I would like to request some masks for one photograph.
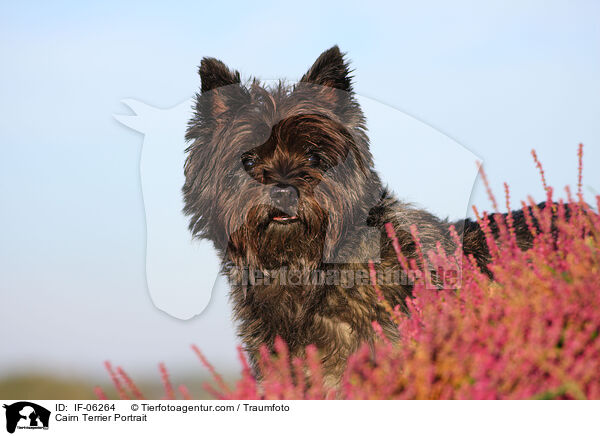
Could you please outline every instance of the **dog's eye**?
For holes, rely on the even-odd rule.
[[[319,166],[320,162],[320,157],[317,155],[313,153],[312,153],[310,154],[309,154],[307,159],[310,165],[314,167],[315,167]]]
[[[250,171],[251,170],[255,167],[256,163],[256,157],[252,155],[243,155],[241,159],[242,161],[243,166],[246,171]]]

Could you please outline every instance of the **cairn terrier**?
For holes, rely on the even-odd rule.
[[[194,236],[211,240],[222,259],[222,272],[228,278],[231,289],[230,297],[239,335],[255,369],[261,344],[271,347],[278,335],[289,345],[291,356],[302,356],[307,345],[314,344],[319,350],[327,383],[332,386],[338,383],[349,355],[363,343],[372,344],[376,337],[371,323],[376,320],[391,339],[397,336],[397,329],[379,300],[369,278],[368,260],[373,260],[378,276],[387,277],[379,286],[390,304],[403,306],[411,294],[412,280],[400,265],[384,224],[391,222],[404,257],[419,261],[410,226],[416,226],[424,253],[437,248],[438,244],[450,254],[456,249],[447,223],[427,212],[400,201],[385,187],[374,169],[363,113],[353,93],[349,66],[338,46],[323,52],[295,86],[280,82],[268,87],[255,79],[242,84],[239,74],[213,58],[203,58],[199,69],[201,89],[196,98],[195,113],[189,124],[185,139],[190,140],[185,167],[184,211],[190,218],[190,230]],[[489,257],[484,236],[476,222],[454,223],[464,241],[464,251],[473,254],[483,269]],[[524,234],[519,243],[526,247],[531,238]]]

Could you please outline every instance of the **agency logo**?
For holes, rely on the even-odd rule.
[[[6,430],[10,433],[14,433],[16,429],[48,429],[51,412],[45,408],[34,403],[25,401],[21,401],[8,405],[2,405],[6,410]]]

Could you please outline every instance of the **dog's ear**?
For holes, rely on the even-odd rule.
[[[230,70],[224,63],[214,58],[204,57],[201,62],[199,69],[199,74],[201,81],[201,92],[196,95],[195,104],[195,116],[189,123],[186,135],[187,140],[198,138],[204,132],[208,131],[213,132],[216,128],[229,120],[236,109],[247,103],[249,99],[247,91],[241,84],[239,72]]]
[[[201,79],[201,92],[207,92],[220,87],[229,85],[240,84],[240,75],[238,71],[232,71],[221,61],[214,58],[204,57],[199,68],[199,75]]]
[[[336,45],[321,54],[300,81],[334,88],[349,92],[352,92],[352,77],[350,74],[349,65],[339,47]]]

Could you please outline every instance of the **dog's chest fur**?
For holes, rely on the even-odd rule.
[[[376,339],[372,324],[374,320],[379,323],[388,337],[393,340],[398,334],[398,330],[379,301],[370,280],[368,265],[364,262],[320,264],[313,268],[304,270],[305,277],[311,277],[311,273],[320,272],[325,278],[320,282],[303,282],[293,285],[290,275],[285,275],[287,283],[281,283],[281,276],[268,271],[254,272],[260,279],[254,284],[248,284],[247,276],[242,279],[239,269],[233,268],[231,264],[243,265],[243,259],[229,259],[229,267],[224,268],[230,279],[231,287],[231,299],[240,337],[255,367],[259,358],[259,349],[262,344],[272,347],[276,336],[281,337],[288,345],[291,357],[303,357],[306,345],[315,344],[321,356],[326,383],[333,387],[339,382],[346,365],[348,356],[358,349],[361,344],[372,344]],[[375,265],[377,271],[400,272],[396,254],[382,225],[392,221],[407,258],[416,258],[412,239],[406,230],[409,226],[406,219],[414,220],[418,214],[425,248],[433,249],[436,241],[444,240],[447,224],[424,212],[401,203],[386,195],[371,222],[381,232],[381,244],[377,245],[362,232],[345,241],[347,252],[381,258]],[[403,306],[411,291],[411,284],[383,283],[379,287],[390,304]],[[444,241],[444,246],[450,250],[449,241]],[[372,253],[374,246],[378,247],[379,253]]]

